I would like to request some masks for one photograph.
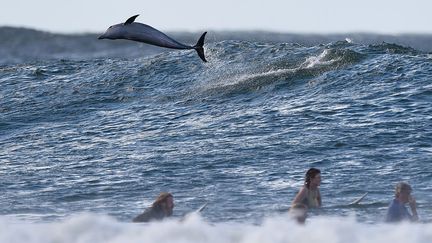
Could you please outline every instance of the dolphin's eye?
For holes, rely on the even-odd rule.
[[[113,27],[114,26],[110,26],[109,29]]]

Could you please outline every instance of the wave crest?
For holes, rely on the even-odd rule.
[[[198,243],[256,243],[291,242],[296,243],[320,241],[325,242],[351,242],[386,243],[403,242],[422,243],[431,241],[432,224],[366,224],[357,222],[353,217],[326,218],[322,217],[309,219],[305,225],[299,225],[285,216],[268,217],[261,224],[239,223],[209,223],[197,215],[188,218],[184,221],[171,220],[146,224],[137,224],[120,222],[110,217],[90,214],[83,214],[59,222],[45,223],[28,223],[4,218],[0,218],[0,242],[33,243],[39,242],[88,243],[100,242],[113,243],[143,242]]]

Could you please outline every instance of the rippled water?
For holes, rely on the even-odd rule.
[[[86,60],[43,60],[0,65],[0,135],[0,214],[9,218],[47,224],[45,230],[65,226],[69,217],[88,212],[114,217],[96,225],[115,227],[119,222],[127,222],[151,203],[161,190],[174,193],[176,205],[174,214],[178,217],[197,208],[204,202],[210,202],[198,222],[220,223],[207,237],[216,240],[211,236],[228,225],[238,223],[243,232],[254,232],[248,228],[271,217],[270,224],[278,224],[278,216],[284,215],[297,191],[301,187],[305,171],[312,166],[322,169],[323,209],[311,212],[309,220],[318,224],[321,217],[354,216],[358,222],[378,224],[382,222],[396,182],[406,180],[413,186],[422,222],[431,221],[432,138],[432,59],[430,54],[407,47],[386,43],[366,45],[343,41],[311,46],[297,44],[242,41],[219,41],[205,45],[208,63],[202,63],[194,51],[171,51],[141,58],[97,58]],[[346,205],[365,192],[370,192],[359,206],[351,207]],[[418,242],[432,238],[426,224],[420,231],[424,236]],[[74,219],[83,224],[94,224],[95,218]],[[354,222],[352,233],[356,235],[368,230],[367,226],[358,231]],[[249,242],[225,240],[224,242]],[[31,235],[38,231],[31,228]]]

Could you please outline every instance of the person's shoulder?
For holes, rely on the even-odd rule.
[[[151,220],[154,216],[154,211],[152,207],[151,207],[149,208],[148,208],[142,213],[135,217],[132,221],[135,222],[147,222]]]
[[[308,189],[306,185],[303,185],[300,189],[300,191],[305,191],[305,192],[309,191],[309,187]]]
[[[389,208],[399,208],[403,206],[398,200],[394,199],[390,201]]]
[[[304,185],[300,188],[299,193],[300,194],[304,194],[305,195],[309,194],[310,190],[306,185]]]

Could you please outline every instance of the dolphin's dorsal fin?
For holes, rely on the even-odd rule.
[[[126,25],[133,23],[135,20],[139,15],[135,15],[131,17],[123,24]]]

